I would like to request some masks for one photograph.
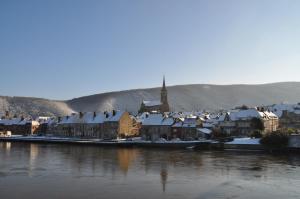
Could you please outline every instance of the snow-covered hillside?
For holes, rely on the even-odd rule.
[[[0,115],[3,115],[6,110],[8,110],[12,116],[16,114],[17,115],[21,115],[28,116],[26,115],[37,116],[46,116],[65,115],[74,112],[67,104],[66,102],[62,101],[57,101],[38,98],[20,97],[4,97],[0,96]]]
[[[259,105],[269,105],[282,102],[295,103],[300,102],[300,82],[290,82],[286,83],[279,83],[256,85],[205,85],[201,84],[195,85],[184,85],[167,87],[170,106],[173,111],[177,111],[204,110],[229,109],[236,106],[244,104],[252,106]],[[151,100],[160,99],[160,88],[153,88],[149,89],[141,89],[124,91],[107,93],[100,94],[82,97],[66,101],[57,101],[33,98],[15,97],[0,97],[0,112],[9,108],[12,112],[23,113],[34,115],[59,115],[68,114],[75,111],[101,111],[117,109],[127,110],[131,112],[137,112],[142,100]]]

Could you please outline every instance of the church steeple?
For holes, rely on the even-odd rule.
[[[165,82],[165,74],[163,77],[163,84],[162,89],[166,89]]]
[[[166,86],[165,81],[165,76],[163,76],[163,83],[161,91],[161,112],[169,112],[169,108],[168,99]]]

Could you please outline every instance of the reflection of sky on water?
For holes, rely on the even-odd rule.
[[[104,196],[115,198],[141,198],[180,198],[184,197],[189,198],[249,198],[254,195],[259,198],[267,193],[271,196],[278,196],[291,198],[300,193],[300,159],[298,155],[285,156],[287,155],[276,156],[260,153],[261,154],[214,151],[202,151],[142,149],[136,148],[106,148],[90,146],[54,145],[18,143],[0,143],[0,193],[9,195],[10,188],[22,183],[24,184],[17,190],[28,194],[26,190],[35,189],[45,190],[49,198],[53,197],[57,194],[65,194],[71,197],[93,197],[100,193]],[[35,197],[34,193],[30,193],[26,198]]]

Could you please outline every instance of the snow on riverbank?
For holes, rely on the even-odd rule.
[[[256,139],[246,138],[235,138],[233,141],[225,143],[228,144],[237,144],[244,145],[242,144],[249,145],[260,145],[260,139],[254,138]]]

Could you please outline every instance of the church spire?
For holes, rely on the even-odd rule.
[[[166,89],[165,80],[165,74],[163,77],[163,84],[162,89]]]
[[[161,104],[162,102],[160,110],[162,112],[169,112],[168,96],[166,86],[165,80],[165,76],[163,76],[163,85],[161,91]]]

